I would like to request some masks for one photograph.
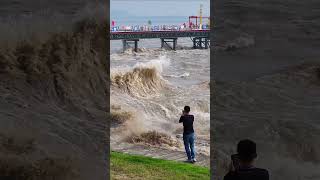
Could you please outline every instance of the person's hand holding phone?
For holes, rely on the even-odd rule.
[[[229,171],[230,171],[234,172],[235,170],[235,168],[231,159],[229,166]]]
[[[238,169],[239,169],[240,165],[238,154],[234,154],[232,155],[231,156],[231,164],[230,171],[234,171]]]

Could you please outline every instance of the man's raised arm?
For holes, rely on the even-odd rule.
[[[182,115],[179,120],[179,123],[182,123],[183,121],[183,117],[185,116]]]

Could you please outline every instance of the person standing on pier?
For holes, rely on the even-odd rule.
[[[183,123],[183,128],[184,126],[183,133],[183,138],[185,149],[187,155],[188,161],[189,162],[193,163],[196,162],[195,155],[195,148],[194,144],[195,138],[193,126],[194,118],[194,116],[188,113],[190,112],[190,106],[185,106],[179,121],[179,123]]]

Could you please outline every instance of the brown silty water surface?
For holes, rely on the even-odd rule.
[[[115,123],[111,130],[111,142],[126,142],[164,148],[177,151],[184,151],[182,140],[182,124],[178,123],[182,110],[185,105],[191,106],[191,113],[195,115],[195,122],[194,124],[197,138],[196,143],[197,152],[209,156],[210,125],[209,88],[209,50],[193,50],[185,46],[192,46],[190,39],[182,39],[180,49],[176,51],[164,50],[157,48],[141,48],[137,54],[130,49],[123,53],[118,51],[111,54],[111,102],[113,114],[131,114],[121,123]],[[156,46],[159,41],[149,41],[145,41]],[[119,47],[115,42],[114,48]]]

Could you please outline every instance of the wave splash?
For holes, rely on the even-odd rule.
[[[132,69],[115,69],[111,74],[111,82],[112,86],[117,88],[131,95],[141,97],[146,97],[157,94],[166,86],[166,82],[161,75],[163,68],[169,64],[169,60],[164,57],[161,57],[157,60],[152,60],[146,63],[139,63],[135,65]]]

